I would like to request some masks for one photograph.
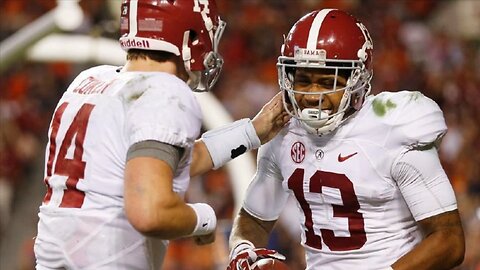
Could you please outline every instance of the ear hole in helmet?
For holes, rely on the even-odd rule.
[[[198,37],[198,35],[195,30],[191,29],[189,31],[189,41],[194,45],[198,43],[199,42]]]

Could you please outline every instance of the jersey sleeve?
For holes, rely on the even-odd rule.
[[[455,194],[447,176],[444,171],[440,163],[436,149],[434,147],[427,150],[412,150],[402,154],[396,161],[392,168],[392,176],[395,180],[413,216],[417,221],[445,212],[457,209]]]
[[[244,202],[243,207],[249,214],[261,220],[270,221],[278,219],[288,199],[288,193],[284,191],[282,184],[283,178],[279,168],[275,160],[275,156],[273,151],[274,139],[268,143],[260,147],[257,158],[257,170],[247,190]]]
[[[149,140],[154,140],[177,146],[184,148],[193,145],[194,141],[198,136],[201,128],[201,110],[193,94],[186,84],[170,75],[155,73],[151,75],[138,75],[130,80],[126,87],[128,86],[123,95],[126,106],[126,134],[129,145],[142,141]]]
[[[447,130],[446,124],[441,110],[435,102],[419,92],[402,91],[385,96],[384,103],[390,102],[390,106],[395,113],[391,115],[390,122],[391,130],[387,147],[391,151],[393,160],[391,167],[391,176],[397,184],[415,220],[421,220],[456,208],[456,201],[454,193],[448,178],[443,169],[438,158],[437,147]]]
[[[404,91],[395,94],[393,99],[384,101],[387,105],[389,101],[392,107],[400,107],[395,112],[393,127],[392,140],[400,143],[404,147],[411,149],[427,147],[433,143],[437,145],[447,130],[446,124],[441,110],[437,104],[432,100],[419,92],[414,92]]]

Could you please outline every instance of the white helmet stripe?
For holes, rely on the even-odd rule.
[[[131,37],[135,37],[138,31],[137,18],[138,0],[131,0],[129,10],[130,10],[129,15],[129,32],[128,36]]]
[[[334,10],[336,9],[324,9],[317,13],[317,14],[313,21],[310,29],[309,32],[307,43],[307,47],[306,49],[312,50],[316,49],[316,46],[320,28],[326,16],[330,11]]]

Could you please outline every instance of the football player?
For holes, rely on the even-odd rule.
[[[218,130],[206,133],[200,140],[196,140],[200,132],[202,117],[200,108],[192,91],[208,91],[215,83],[220,73],[223,61],[218,51],[218,45],[226,24],[219,17],[214,0],[157,1],[153,0],[124,0],[121,6],[121,47],[127,51],[127,61],[123,67],[104,65],[91,68],[79,74],[64,93],[55,110],[49,131],[49,140],[46,149],[45,181],[47,192],[39,211],[38,234],[35,241],[36,269],[160,269],[169,239],[194,236],[199,244],[212,242],[217,219],[214,210],[205,203],[186,204],[183,199],[190,180],[190,174],[197,174],[222,165],[229,160],[269,140],[289,118],[283,108],[281,96],[274,97],[253,120],[243,119]]]
[[[270,232],[281,212],[289,194],[294,197],[302,219],[298,221],[302,229],[301,239],[306,255],[307,269],[331,270],[336,269],[450,269],[462,262],[465,248],[464,236],[453,189],[440,163],[437,152],[440,141],[447,129],[442,112],[436,103],[419,92],[403,91],[369,95],[372,75],[372,40],[365,26],[351,15],[337,9],[321,9],[307,14],[294,24],[284,42],[278,62],[279,83],[287,110],[293,117],[289,124],[271,141],[259,148],[257,171],[249,187],[241,210],[235,219],[230,239],[231,255],[230,269],[253,269],[257,259],[272,257],[280,258],[276,252],[264,249]]]

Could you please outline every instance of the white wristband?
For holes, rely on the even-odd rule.
[[[231,251],[229,257],[231,261],[234,257],[235,257],[241,252],[247,249],[252,249],[252,250],[256,247],[250,241],[246,240],[243,240],[235,246]]]
[[[385,269],[386,270],[393,270],[393,268],[391,266]]]
[[[204,235],[209,234],[215,230],[217,221],[215,213],[213,209],[210,205],[203,203],[197,203],[193,204],[186,204],[193,209],[196,215],[197,219],[197,223],[193,232],[189,236]]]
[[[257,135],[252,123],[251,119],[241,119],[219,128],[206,132],[202,135],[202,139],[208,149],[214,165],[214,169],[217,169],[221,167],[227,162],[244,153],[247,151],[260,147],[261,142]]]

